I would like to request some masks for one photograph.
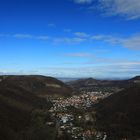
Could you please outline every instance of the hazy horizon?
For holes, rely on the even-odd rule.
[[[136,75],[128,77],[91,77],[93,76],[87,77],[81,77],[83,76],[79,77],[62,77],[64,76],[60,77],[59,77],[51,75],[36,74],[16,74],[10,73],[8,74],[0,74],[0,76],[40,76],[53,77],[62,81],[69,81],[81,79],[87,79],[92,78],[98,80],[126,80],[134,78],[138,76],[140,76],[140,75]]]

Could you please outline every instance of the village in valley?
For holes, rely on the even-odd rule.
[[[90,111],[90,108],[99,101],[111,95],[111,93],[100,94],[102,93],[100,92],[86,92],[88,93],[83,92],[83,94],[77,95],[73,95],[72,97],[64,98],[58,98],[50,99],[53,105],[50,109],[49,111],[51,115],[51,119],[50,121],[46,123],[49,127],[56,127],[57,133],[57,139],[62,139],[65,137],[67,137],[68,139],[89,140],[93,139],[98,140],[106,140],[107,136],[106,132],[103,132],[97,131],[95,126],[96,120],[96,112],[92,111]]]

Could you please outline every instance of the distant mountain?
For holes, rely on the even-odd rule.
[[[51,106],[51,103],[48,101],[46,97],[51,96],[55,96],[59,97],[66,96],[64,97],[70,96],[72,92],[71,88],[66,85],[62,82],[54,78],[34,75],[35,76],[0,76],[0,139],[5,140],[23,140],[28,138],[26,136],[30,137],[27,139],[29,139],[34,136],[31,135],[35,135],[35,134],[39,136],[39,131],[38,133],[34,133],[35,129],[36,128],[31,125],[35,125],[36,119],[38,120],[37,123],[40,123],[39,126],[42,124],[42,120],[46,120],[48,119],[46,114],[44,115],[42,113],[44,109],[46,113],[47,111]],[[45,131],[44,135],[48,135],[44,137],[49,139],[48,131],[50,130],[45,130]],[[42,138],[41,137],[36,140],[42,140]],[[41,134],[42,136],[43,138],[43,134]]]
[[[91,85],[95,85],[101,81],[99,80],[97,80],[92,78],[89,78],[85,79],[80,79],[73,81],[68,82],[66,83],[74,87],[78,87]]]
[[[125,80],[99,80],[92,78],[83,79],[79,79],[74,81],[67,82],[67,84],[76,89],[80,89],[82,87],[86,87],[101,86],[113,86],[117,87],[116,86],[121,88],[124,87],[128,86],[132,84],[137,80],[140,80],[140,76],[138,76],[136,77],[131,79]]]
[[[133,78],[128,81],[135,83],[140,83],[140,76],[137,76]]]
[[[97,104],[94,107],[97,113],[97,123],[98,129],[102,130],[103,131],[107,131],[108,134],[110,138],[110,140],[115,139],[120,140],[123,138],[128,138],[128,140],[136,140],[140,139],[140,84],[136,84],[120,92],[116,93],[101,101]]]
[[[72,88],[78,92],[79,90],[79,92],[83,91],[81,92],[86,92],[101,91],[105,93],[106,92],[115,92],[130,85],[132,82],[125,80],[99,80],[91,78],[86,78],[88,79],[81,79],[73,81],[67,82],[68,85],[72,87]]]
[[[131,79],[129,80],[140,80],[140,76],[137,76]]]

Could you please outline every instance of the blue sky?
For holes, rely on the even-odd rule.
[[[66,0],[0,0],[0,74],[39,74],[60,77],[84,77],[107,78],[125,78],[140,75],[140,4],[140,0]]]

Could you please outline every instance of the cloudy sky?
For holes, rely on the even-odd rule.
[[[40,74],[58,77],[84,77],[107,78],[125,78],[140,75],[140,4],[140,0],[0,0],[0,74]]]

